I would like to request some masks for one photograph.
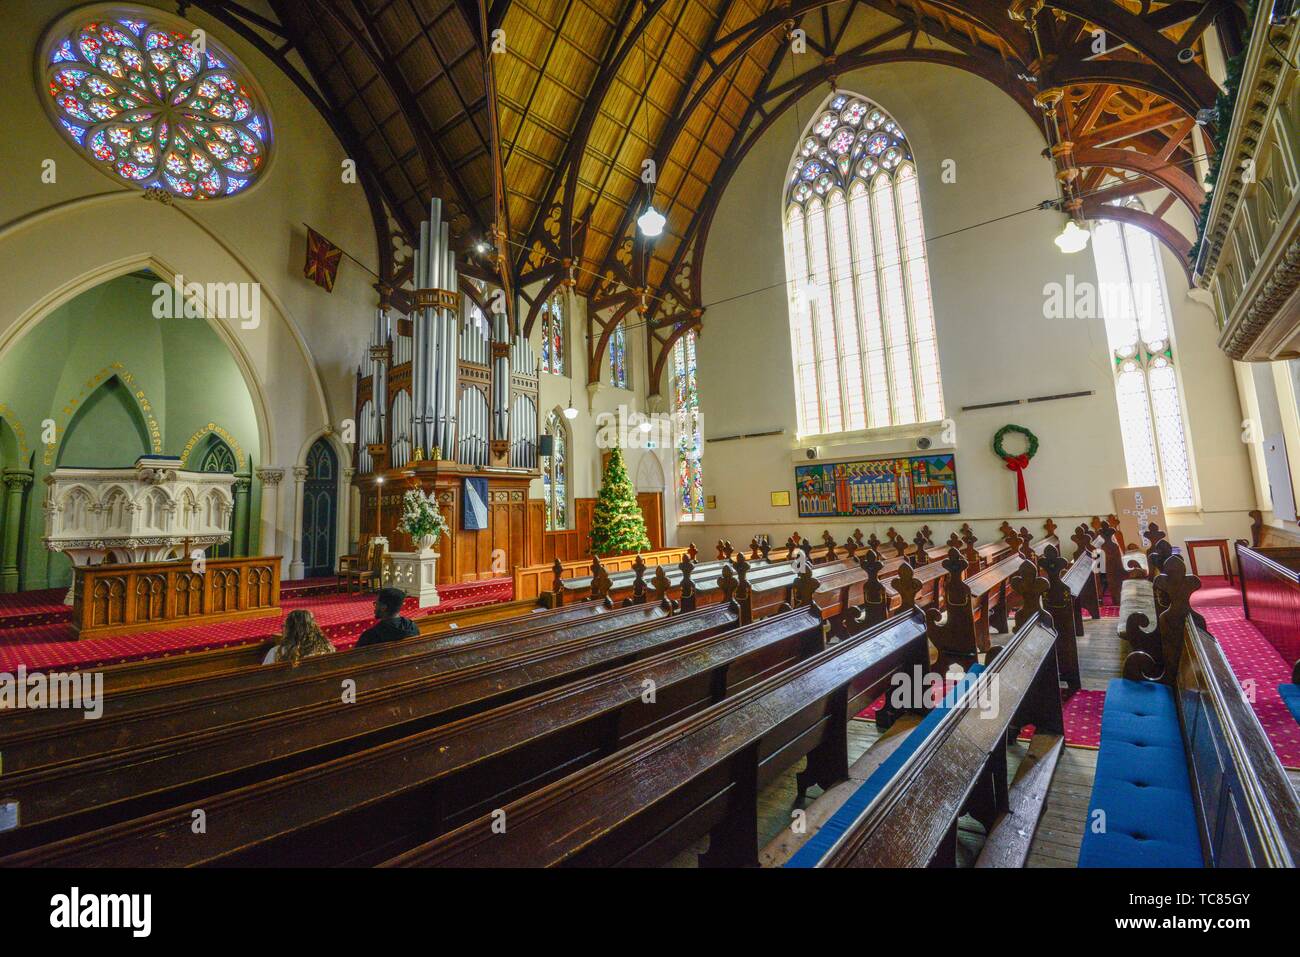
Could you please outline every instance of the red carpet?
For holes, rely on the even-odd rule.
[[[1072,691],[1062,690],[1064,723],[1066,743],[1070,746],[1095,749],[1099,746],[1101,717],[1105,695],[1104,691]],[[864,720],[873,720],[876,712],[885,703],[883,694],[873,704],[854,717]],[[1033,732],[1033,725],[1027,725],[1019,735],[1021,740],[1029,740]],[[946,684],[951,687],[951,680]]]
[[[13,671],[20,664],[30,669],[53,667],[88,667],[265,640],[279,632],[281,621],[272,618],[233,622],[78,641],[72,638],[65,605],[61,620],[37,624],[22,624],[25,617],[53,615],[50,596],[54,595],[61,601],[63,592],[49,590],[2,596],[7,599],[28,598],[29,606],[8,600],[0,610],[0,671]],[[319,594],[314,586],[303,589],[282,588],[282,610],[285,615],[299,607],[311,610],[327,636],[339,648],[350,647],[373,620],[373,594]],[[441,603],[428,613],[480,606],[511,599],[513,588],[510,578],[448,586],[440,590]],[[403,613],[414,618],[420,617],[413,600],[409,598]]]
[[[1291,665],[1284,661],[1273,646],[1244,616],[1240,604],[1235,606],[1208,606],[1199,609],[1204,616],[1209,630],[1219,642],[1226,657],[1283,765],[1291,769],[1300,769],[1300,726],[1285,706],[1277,690],[1279,683],[1290,683]]]

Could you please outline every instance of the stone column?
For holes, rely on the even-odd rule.
[[[33,482],[33,471],[29,469],[7,469],[2,473],[4,489],[4,513],[3,540],[0,544],[0,592],[9,593],[18,591],[19,583],[18,557],[21,534],[22,502],[25,489]]]
[[[267,467],[257,469],[256,475],[262,484],[261,550],[264,555],[274,555],[280,553],[278,544],[281,521],[280,500],[280,484],[284,474],[284,469]]]
[[[246,556],[248,552],[249,495],[252,481],[243,475],[237,475],[232,487],[233,497],[233,525],[231,553],[234,557]]]
[[[354,488],[352,482],[355,475],[355,468],[345,466],[342,470],[343,487],[339,500],[339,507],[343,514],[340,516],[342,536],[341,540],[336,550],[340,556],[353,553],[352,545],[353,541],[354,495]]]
[[[304,502],[305,480],[308,474],[308,469],[304,466],[294,466],[293,471],[295,482],[295,501],[293,525],[290,531],[292,546],[292,557],[289,569],[289,578],[295,580],[304,578],[305,567],[302,558],[302,529],[304,514]]]

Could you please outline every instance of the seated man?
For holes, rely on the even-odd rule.
[[[406,595],[401,589],[393,587],[384,587],[377,594],[374,606],[374,614],[379,623],[365,631],[359,638],[356,647],[365,647],[371,645],[395,641],[414,636],[419,633],[417,626],[410,620],[399,614]]]

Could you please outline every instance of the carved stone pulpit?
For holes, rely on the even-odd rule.
[[[192,472],[178,468],[179,458],[163,456],[141,456],[132,467],[116,468],[59,467],[46,477],[44,542],[49,550],[66,553],[76,567],[109,563],[157,562],[193,557],[193,552],[225,543],[231,539],[232,489],[237,476],[227,473]],[[72,588],[64,602],[72,604]]]

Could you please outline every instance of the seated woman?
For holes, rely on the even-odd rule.
[[[290,612],[286,619],[282,636],[279,640],[268,652],[262,663],[269,664],[284,661],[296,663],[300,658],[335,652],[335,648],[319,627],[310,611],[301,609]]]

